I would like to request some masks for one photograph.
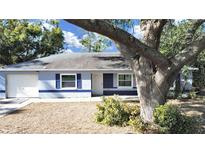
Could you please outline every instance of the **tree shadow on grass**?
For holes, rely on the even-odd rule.
[[[204,133],[205,133],[205,100],[190,99],[185,101],[180,100],[180,105],[179,103],[181,110],[182,108],[182,111],[188,115],[193,117],[195,116],[199,116],[201,120],[200,120],[202,128],[200,129],[202,129],[201,132]]]

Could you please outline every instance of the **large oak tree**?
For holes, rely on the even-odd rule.
[[[131,34],[112,23],[110,20],[83,20],[67,19],[65,20],[83,28],[89,31],[98,33],[105,36],[109,38],[115,42],[117,47],[121,53],[130,64],[134,73],[136,77],[137,88],[139,96],[141,108],[141,115],[142,119],[146,122],[153,122],[153,112],[156,105],[165,103],[167,94],[170,87],[177,76],[182,67],[192,61],[196,60],[197,56],[205,49],[205,37],[204,33],[197,37],[194,36],[198,28],[203,24],[204,20],[190,20],[191,26],[187,30],[185,34],[185,46],[181,51],[170,58],[162,54],[159,49],[160,43],[160,38],[162,32],[169,20],[164,19],[158,20],[141,20],[140,27],[143,32],[143,41],[136,38]]]

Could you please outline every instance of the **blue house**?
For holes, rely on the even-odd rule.
[[[0,98],[12,98],[16,97],[39,98],[58,98],[81,97],[87,97],[118,94],[121,95],[137,95],[137,90],[136,86],[135,77],[132,73],[130,66],[120,54],[116,52],[117,53],[65,53],[54,55],[48,56],[50,57],[41,58],[17,64],[5,66],[0,69]]]

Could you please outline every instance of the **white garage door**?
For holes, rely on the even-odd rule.
[[[7,77],[7,96],[10,97],[38,97],[38,75],[36,74],[8,74]]]

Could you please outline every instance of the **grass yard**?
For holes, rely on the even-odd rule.
[[[58,133],[69,133],[73,134],[80,133],[133,133],[132,127],[109,127],[97,124],[94,121],[94,114],[97,110],[96,109],[96,103],[34,103],[25,107],[18,111],[4,117],[0,118],[0,133]]]
[[[204,129],[203,133],[204,132],[205,134],[205,98],[203,97],[204,98],[199,98],[192,100],[187,99],[183,100],[171,100],[170,102],[173,104],[179,105],[183,112],[187,114],[187,115],[194,116],[194,115],[196,116],[200,116],[202,121],[202,126]]]
[[[73,134],[80,133],[123,133],[123,134],[130,133],[135,133],[131,127],[116,127],[118,126],[110,127],[94,123],[94,114],[97,110],[96,109],[96,103],[33,103],[11,114],[4,117],[0,118],[0,133],[55,133],[69,133]],[[180,101],[176,100],[172,100],[171,103],[177,104],[181,106],[183,111],[191,115],[198,115],[202,116],[204,128],[205,128],[205,100],[186,100]]]

